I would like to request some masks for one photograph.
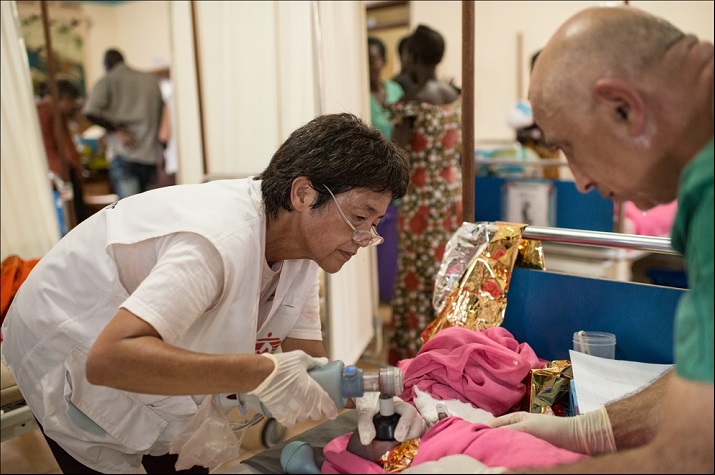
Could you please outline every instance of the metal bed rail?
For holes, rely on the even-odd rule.
[[[619,233],[549,227],[531,226],[526,226],[521,233],[524,238],[552,242],[589,246],[615,248],[645,251],[663,254],[681,255],[672,248],[670,238]]]
[[[568,163],[562,159],[548,159],[530,160],[508,159],[502,159],[498,158],[488,159],[475,158],[474,162],[476,166],[484,165],[503,166],[531,166],[536,167],[559,166],[568,166]]]

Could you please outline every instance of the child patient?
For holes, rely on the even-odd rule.
[[[389,467],[383,463],[394,462],[396,452],[401,458],[402,468],[436,460],[448,455],[459,454],[468,455],[491,467],[545,467],[579,459],[587,456],[556,447],[529,434],[505,428],[491,428],[486,423],[494,417],[518,410],[527,390],[526,380],[532,369],[541,369],[548,361],[539,358],[528,344],[517,342],[506,328],[496,327],[476,331],[457,326],[441,330],[423,346],[415,358],[401,361],[398,366],[404,373],[404,390],[399,396],[402,401],[414,405],[425,422],[425,429],[419,438],[408,441],[393,451],[401,443],[395,440],[374,440],[363,446],[358,430],[334,439],[324,447],[325,462],[320,473],[386,473]]]

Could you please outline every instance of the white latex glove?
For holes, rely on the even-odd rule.
[[[494,419],[487,424],[493,428],[504,427],[528,433],[564,449],[589,455],[595,455],[616,452],[616,446],[611,424],[606,409],[603,407],[597,410],[573,417],[560,417],[551,415],[522,412],[511,413]]]
[[[400,442],[421,436],[426,429],[426,424],[419,412],[415,407],[394,395],[393,399],[395,412],[401,415],[395,430],[395,439]],[[356,407],[358,410],[358,430],[362,445],[368,445],[373,441],[376,435],[376,431],[373,421],[373,417],[379,410],[379,394],[376,392],[370,392],[363,396],[356,399]]]
[[[430,461],[411,466],[401,471],[401,473],[414,474],[492,474],[503,473],[507,470],[503,467],[488,467],[478,460],[470,456],[462,454],[447,455],[435,461]]]
[[[323,417],[334,419],[337,415],[337,407],[328,394],[308,373],[309,369],[327,364],[328,358],[314,358],[299,349],[291,352],[273,354],[265,353],[260,355],[271,359],[275,365],[273,372],[255,389],[248,393],[257,397],[275,419],[281,424],[288,427],[308,419],[319,420]]]

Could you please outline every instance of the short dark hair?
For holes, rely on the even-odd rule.
[[[437,65],[442,59],[445,49],[445,42],[443,37],[440,33],[425,25],[419,25],[414,31],[408,44],[408,48],[414,60],[429,66]]]
[[[43,81],[39,83],[38,88],[38,96],[41,98],[51,93],[49,84],[47,81]]]
[[[64,98],[72,100],[77,99],[81,94],[80,90],[76,84],[72,81],[68,79],[60,78],[56,80],[58,94],[59,98]]]
[[[59,98],[77,99],[81,94],[79,87],[71,80],[64,78],[57,78],[56,82]],[[38,94],[40,98],[51,95],[51,89],[48,81],[42,81],[38,87]]]
[[[407,52],[408,44],[410,39],[410,35],[406,35],[399,40],[398,47],[398,53],[401,55],[406,52]]]
[[[379,38],[370,36],[369,38],[368,36],[368,48],[371,46],[376,46],[378,49],[381,57],[384,61],[386,58],[386,48],[384,42],[380,39]]]
[[[116,64],[124,62],[124,58],[121,52],[116,49],[108,49],[105,53],[103,62],[104,66],[107,71],[112,69]]]
[[[315,186],[318,196],[312,207],[318,209],[332,199],[327,191],[319,185],[327,185],[336,195],[356,188],[364,188],[377,192],[390,192],[394,200],[405,195],[409,179],[408,153],[393,142],[385,138],[380,131],[369,126],[355,115],[348,113],[339,113],[318,116],[293,132],[274,154],[266,169],[256,179],[263,179],[262,190],[265,210],[269,217],[275,217],[281,209],[292,211],[290,192],[293,180],[300,176],[306,176]]]

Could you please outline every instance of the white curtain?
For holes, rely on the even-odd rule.
[[[1,82],[0,160],[1,164],[0,185],[0,204],[1,208],[0,243],[2,258],[15,254],[23,258],[34,258],[43,256],[60,238],[59,224],[47,172],[47,161],[41,137],[38,118],[33,95],[28,61],[14,2],[2,1],[1,6],[0,70]]]
[[[317,29],[319,60],[321,75],[319,79],[322,113],[352,112],[369,124],[369,80],[365,8],[362,2],[313,2],[318,6]],[[328,299],[328,341],[331,358],[340,359],[349,364],[358,360],[374,335],[374,320],[377,314],[378,296],[378,280],[375,248],[361,249],[338,273],[329,276],[327,281]]]
[[[191,5],[187,2],[172,2],[173,78],[175,82],[180,149],[180,181],[184,183],[231,177],[255,175],[263,170],[278,147],[292,131],[320,114],[349,111],[369,122],[369,93],[364,6],[362,2],[254,1],[234,2],[202,1],[195,4],[207,170],[201,173],[201,146],[196,89],[191,22]],[[339,273],[325,277],[327,312],[325,338],[331,359],[339,359],[348,364],[356,362],[374,335],[373,322],[377,307],[377,275],[374,248],[360,251]]]
[[[179,163],[177,179],[178,183],[201,183],[204,179],[202,156],[198,90],[194,52],[193,34],[190,1],[173,1],[169,3],[170,9],[170,30],[172,50],[172,81],[174,88],[174,95],[179,156]]]

